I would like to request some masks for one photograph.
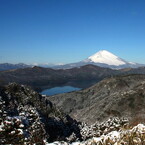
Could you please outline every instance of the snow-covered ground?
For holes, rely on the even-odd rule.
[[[121,59],[115,55],[105,50],[102,50],[93,55],[88,58],[88,62],[89,61],[96,63],[103,63],[109,65],[116,65],[114,66],[125,65],[126,63],[127,62]]]
[[[51,143],[47,143],[46,141],[46,145],[107,145],[108,144],[113,145],[111,144],[118,145],[144,145],[145,143],[145,125],[141,124],[138,124],[138,125],[134,127],[131,129],[122,130],[118,131],[113,131],[107,134],[108,135],[103,135],[99,137],[94,137],[83,142],[75,142],[71,143],[63,142],[64,141],[60,142],[56,142],[58,141]]]

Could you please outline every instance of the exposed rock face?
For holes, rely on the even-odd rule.
[[[61,94],[49,97],[50,100],[54,103],[66,113],[68,113],[73,117],[78,120],[87,122],[91,124],[98,120],[99,121],[101,121],[110,117],[114,116],[118,116],[120,117],[125,116],[132,120],[133,122],[139,120],[144,120],[145,118],[145,75],[126,75],[128,76],[123,76],[113,77],[109,79],[106,79],[87,89],[80,91],[63,94]]]
[[[30,88],[23,85],[19,85],[15,83],[12,83],[4,87],[0,87],[0,144],[48,144],[48,142],[61,141],[64,142],[57,142],[58,144],[62,143],[66,144],[70,144],[72,142],[76,142],[76,144],[81,144],[95,143],[93,136],[97,140],[101,137],[101,141],[108,142],[108,137],[112,137],[112,133],[118,131],[123,128],[128,127],[128,120],[124,118],[121,119],[117,118],[112,118],[107,121],[99,123],[95,123],[92,125],[88,125],[85,123],[78,122],[62,112],[49,101],[46,97],[41,95],[34,91]],[[62,109],[66,112],[70,112],[72,116],[74,116],[80,120],[84,121],[84,120],[90,123],[96,122],[97,120],[101,121],[111,116],[125,116],[136,119],[136,116],[140,120],[138,114],[143,117],[144,112],[145,94],[144,90],[145,84],[145,75],[136,75],[132,76],[117,77],[105,80],[87,89],[82,91],[76,92],[78,98],[75,97],[71,99],[77,99],[78,103],[83,103],[77,107],[77,102],[67,98],[64,102],[66,106]],[[132,129],[131,132],[135,134],[135,138],[145,134],[144,133],[138,134],[138,130]],[[72,96],[73,93],[68,93],[67,96],[68,97]],[[144,132],[144,126],[142,125],[141,131]],[[128,136],[128,133],[123,132],[123,135]],[[102,107],[103,102],[106,101],[105,105],[106,106]],[[87,106],[87,102],[94,107]],[[64,96],[60,102],[63,104]],[[127,142],[131,140],[129,139],[125,140],[122,140]],[[73,110],[72,104],[73,105],[76,110]],[[102,103],[97,105],[94,103]],[[119,109],[117,113],[115,109]],[[67,108],[71,107],[68,111],[67,109]],[[115,96],[119,94],[119,97]],[[81,95],[85,100],[81,98]],[[136,115],[135,117],[135,113],[139,113]],[[120,131],[118,134],[122,134]],[[56,97],[52,97],[53,99]],[[97,111],[97,109],[101,109]]]
[[[27,144],[35,144],[33,143],[43,144],[44,140],[46,139],[49,141],[62,140],[66,140],[66,138],[70,136],[74,132],[78,139],[79,138],[81,137],[79,132],[80,130],[78,126],[79,123],[67,115],[64,114],[57,109],[50,101],[46,100],[44,96],[42,96],[34,91],[28,87],[22,85],[18,85],[14,83],[11,84],[5,87],[1,87],[0,90],[0,144],[23,144],[24,142]]]

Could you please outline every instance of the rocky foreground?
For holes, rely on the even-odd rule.
[[[145,140],[145,126],[142,124],[137,125],[130,124],[130,120],[122,117],[121,118],[113,116],[109,119],[105,121],[92,123],[94,125],[89,125],[83,122],[79,122],[75,120],[68,115],[59,110],[53,103],[49,101],[47,97],[39,94],[28,87],[23,85],[19,85],[15,83],[12,83],[8,85],[0,88],[0,144],[36,144],[40,145],[55,144],[96,144],[101,145],[109,143],[112,144],[131,144],[144,145],[145,143],[144,138]],[[138,122],[143,122],[138,120]]]
[[[71,145],[69,144],[74,145],[144,145],[145,143],[145,125],[141,124],[138,124],[138,125],[134,127],[131,129],[123,129],[119,131],[113,131],[107,134],[108,135],[103,135],[99,137],[94,137],[83,142],[77,142],[69,143],[65,142],[61,142],[45,143],[48,145]]]
[[[73,133],[75,133],[78,138],[80,138],[78,125],[79,123],[67,115],[61,112],[49,101],[45,99],[45,97],[32,90],[31,88],[22,85],[18,85],[14,83],[12,83],[7,86],[3,87],[0,88],[0,144],[32,144],[36,143],[39,144],[43,144],[45,139],[49,142],[52,142],[56,140],[64,140],[68,137]]]

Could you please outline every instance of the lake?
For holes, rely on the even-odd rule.
[[[63,86],[61,87],[57,87],[46,89],[41,92],[41,94],[50,96],[53,95],[64,93],[75,91],[81,90],[81,88],[78,88],[70,86]]]

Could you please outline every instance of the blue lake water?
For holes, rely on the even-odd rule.
[[[64,86],[60,87],[56,87],[48,89],[42,91],[41,94],[46,95],[50,95],[48,96],[53,95],[64,93],[75,91],[81,90],[81,88],[78,88],[70,86]]]

